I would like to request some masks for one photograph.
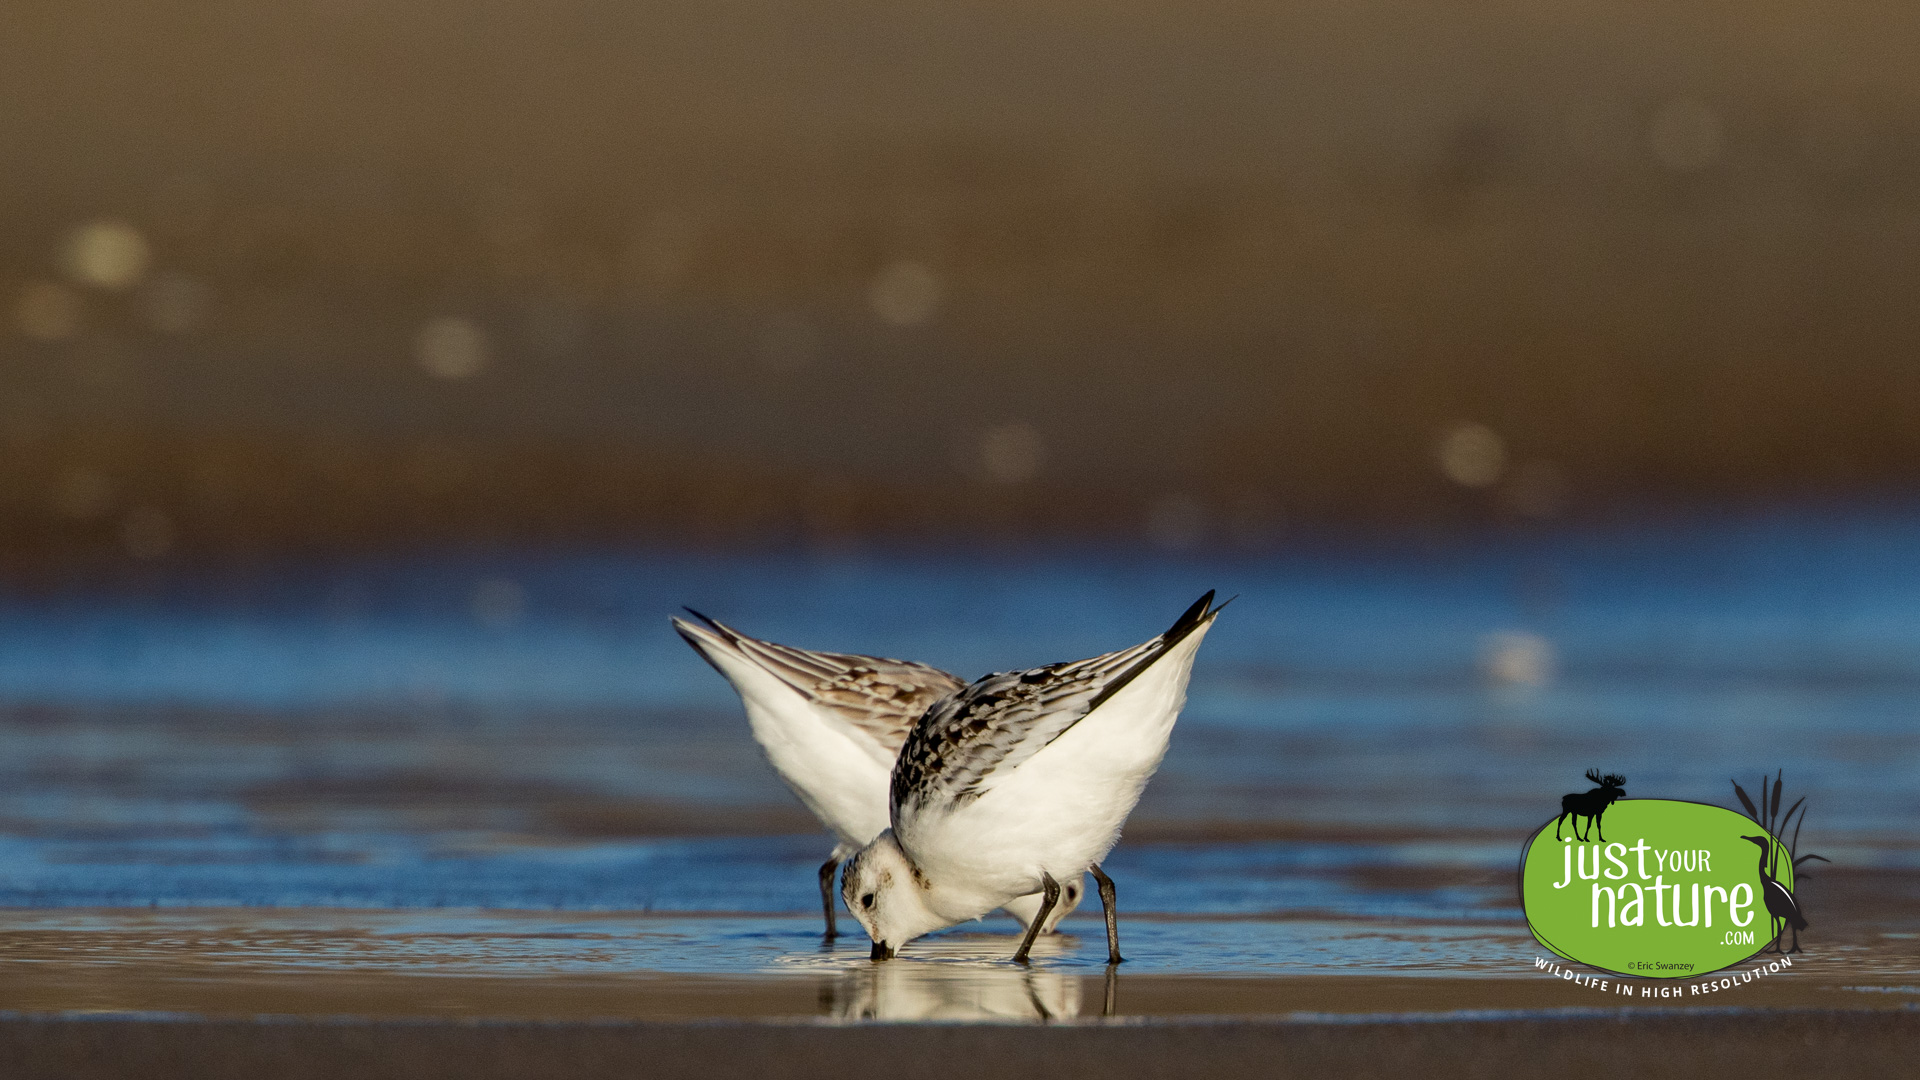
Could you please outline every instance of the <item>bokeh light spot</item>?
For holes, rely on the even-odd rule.
[[[1682,96],[1671,100],[1659,108],[1650,119],[1647,134],[1649,148],[1657,161],[1670,170],[1684,173],[1697,172],[1713,164],[1721,154],[1724,132],[1721,119],[1711,107],[1697,98]]]
[[[1480,659],[1482,672],[1487,681],[1498,686],[1523,687],[1541,687],[1551,682],[1555,674],[1556,658],[1552,643],[1539,635],[1521,631],[1504,631],[1491,634],[1484,640]]]
[[[526,595],[523,587],[513,580],[505,578],[489,578],[476,583],[469,596],[469,611],[476,622],[489,629],[504,630],[518,622],[525,612]]]
[[[83,300],[75,290],[54,282],[35,282],[23,287],[14,304],[14,321],[21,334],[34,340],[49,342],[65,340],[75,335],[79,330],[83,314]]]
[[[1471,488],[1488,488],[1499,480],[1506,467],[1507,454],[1504,441],[1497,433],[1484,425],[1476,423],[1460,423],[1443,432],[1436,446],[1436,460],[1442,474],[1456,484]]]
[[[137,284],[148,271],[152,256],[149,244],[139,230],[124,222],[113,220],[97,220],[78,227],[69,234],[61,247],[60,263],[63,270],[74,282],[111,290],[122,290]]]
[[[888,265],[873,280],[869,289],[869,302],[874,313],[883,321],[892,325],[905,327],[924,323],[934,315],[943,297],[943,284],[939,276],[924,263],[903,259]]]
[[[485,333],[471,321],[459,317],[447,316],[433,319],[422,325],[415,339],[415,358],[422,368],[436,377],[452,381],[467,379],[481,372],[487,365],[489,358],[488,344]]]
[[[999,483],[1017,483],[1031,480],[1039,471],[1045,460],[1046,450],[1043,438],[1031,425],[1019,421],[991,427],[983,434],[980,441],[980,464],[989,478]]]

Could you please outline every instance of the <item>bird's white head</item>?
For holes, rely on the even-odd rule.
[[[873,941],[872,960],[890,959],[904,943],[949,924],[932,912],[927,903],[929,884],[898,844],[891,830],[886,830],[845,865],[842,892],[845,903]]]

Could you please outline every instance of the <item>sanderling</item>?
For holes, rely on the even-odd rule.
[[[837,845],[818,871],[827,938],[837,937],[833,881],[842,860],[874,839],[889,823],[889,776],[902,743],[928,706],[965,685],[958,677],[927,665],[878,657],[810,651],[752,638],[689,608],[705,627],[674,616],[673,627],[740,693],[754,736],[778,774],[837,839]],[[1077,875],[1067,882],[1063,902],[1052,907],[1040,924],[1040,932],[1052,932],[1062,916],[1076,906],[1084,890]],[[1045,898],[1037,891],[1001,905],[1030,929]]]
[[[1141,645],[1092,659],[987,676],[936,703],[917,723],[899,754],[891,776],[890,827],[846,864],[842,897],[873,940],[872,958],[887,959],[908,940],[983,914],[1017,896],[1042,891],[1041,918],[1060,895],[1059,878],[1091,872],[1099,884],[1108,933],[1109,964],[1119,961],[1114,886],[1098,865],[1116,843],[1123,823],[1164,756],[1173,725],[1182,706],[1195,653],[1219,611],[1209,591],[1164,633]],[[1014,959],[1024,963],[1036,935],[1031,923]]]

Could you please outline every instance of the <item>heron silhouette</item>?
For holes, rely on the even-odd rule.
[[[1774,841],[1769,836],[1741,836],[1746,840],[1754,843],[1760,848],[1758,871],[1761,878],[1761,891],[1765,907],[1769,913],[1773,929],[1772,948],[1779,952],[1778,938],[1790,927],[1793,931],[1791,948],[1783,951],[1790,953],[1800,951],[1797,939],[1798,930],[1807,928],[1808,924],[1798,905],[1792,892],[1784,886],[1768,871],[1768,860]]]
[[[1784,856],[1797,884],[1812,876],[1799,871],[1800,864],[1810,861],[1831,862],[1823,856],[1811,853],[1802,855],[1797,852],[1798,838],[1806,816],[1804,796],[1798,800],[1782,815],[1779,810],[1782,801],[1783,771],[1777,771],[1770,790],[1764,774],[1760,786],[1758,807],[1737,781],[1733,782],[1734,792],[1749,817],[1762,827],[1763,835],[1741,837],[1760,846],[1759,868],[1763,901],[1774,921],[1775,931],[1771,947],[1779,952],[1778,938],[1785,932],[1782,923],[1793,928],[1792,946],[1788,951],[1799,951],[1797,932],[1808,924],[1792,892],[1781,885],[1771,871]],[[1785,835],[1785,826],[1793,821],[1797,810],[1800,815],[1789,840],[1773,839]]]

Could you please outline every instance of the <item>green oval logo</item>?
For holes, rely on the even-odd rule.
[[[1686,978],[1730,967],[1754,956],[1774,941],[1783,922],[1767,910],[1768,880],[1791,895],[1794,860],[1783,845],[1755,821],[1729,809],[1694,802],[1622,798],[1603,811],[1604,843],[1599,829],[1576,830],[1570,824],[1547,822],[1528,842],[1522,861],[1522,904],[1533,935],[1546,948],[1564,958],[1618,974],[1657,978]]]

